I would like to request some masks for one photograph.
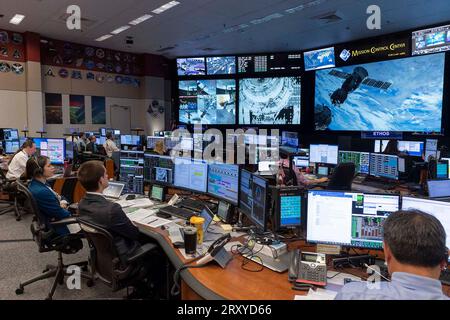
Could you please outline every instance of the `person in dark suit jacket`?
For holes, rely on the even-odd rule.
[[[78,171],[78,179],[87,192],[85,197],[80,201],[78,206],[79,214],[79,219],[98,226],[110,232],[113,237],[113,241],[122,262],[126,261],[127,257],[133,253],[141,245],[138,241],[139,235],[139,230],[129,219],[124,212],[119,204],[110,201],[103,196],[103,192],[108,186],[108,177],[105,166],[99,161],[87,161],[81,165]]]
[[[93,154],[97,154],[98,152],[98,148],[96,144],[96,137],[97,136],[93,135],[89,137],[89,141],[90,141],[86,146],[86,151],[88,152],[92,152]]]
[[[28,187],[36,202],[40,212],[45,218],[47,227],[50,222],[58,221],[70,217],[71,215],[67,208],[68,203],[59,196],[47,183],[47,179],[53,176],[55,169],[51,164],[49,158],[44,156],[40,156],[36,158],[33,157],[28,160],[26,164],[26,174],[28,179],[32,179]],[[56,233],[63,235],[70,233],[70,232],[67,226],[60,226],[55,228]],[[74,229],[74,232],[79,231]]]

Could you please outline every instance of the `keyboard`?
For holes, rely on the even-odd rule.
[[[441,271],[441,274],[439,280],[440,280],[442,284],[446,285],[450,285],[450,270],[448,269]]]
[[[196,216],[198,214],[197,213],[191,210],[186,209],[173,206],[165,206],[167,207],[160,208],[159,211],[163,213],[183,219],[189,220],[192,216]]]
[[[188,198],[184,198],[186,199],[182,199],[177,205],[181,207],[189,209],[194,211],[201,212],[206,204],[203,202],[199,200],[190,199]]]

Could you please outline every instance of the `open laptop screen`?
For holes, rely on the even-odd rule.
[[[113,182],[109,182],[109,184],[108,188],[103,191],[103,195],[110,198],[116,198],[118,199],[121,195],[125,185],[124,183]]]
[[[450,197],[450,180],[428,180],[428,188],[429,196],[430,198],[445,197]]]

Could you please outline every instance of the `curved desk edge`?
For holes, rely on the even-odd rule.
[[[212,291],[207,287],[200,282],[187,270],[183,270],[180,274],[182,278],[190,288],[203,298],[207,300],[225,300],[225,298],[219,295]],[[139,223],[138,227],[141,232],[157,241],[161,246],[168,257],[175,267],[176,268],[182,267],[183,263],[174,251],[177,250],[173,248],[161,234],[152,231],[147,228],[142,226]]]

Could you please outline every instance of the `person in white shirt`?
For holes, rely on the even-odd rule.
[[[112,153],[115,152],[120,151],[120,150],[115,143],[114,140],[112,133],[108,133],[107,132],[106,137],[107,138],[103,146],[108,157],[112,157]]]
[[[32,139],[27,139],[19,150],[15,153],[8,166],[8,171],[6,175],[6,179],[19,179],[25,172],[26,168],[26,164],[29,158],[35,154],[36,150],[36,145]]]
[[[86,136],[84,132],[80,132],[78,135],[78,138],[74,141],[78,152],[81,153],[85,151],[86,151],[87,140]]]

